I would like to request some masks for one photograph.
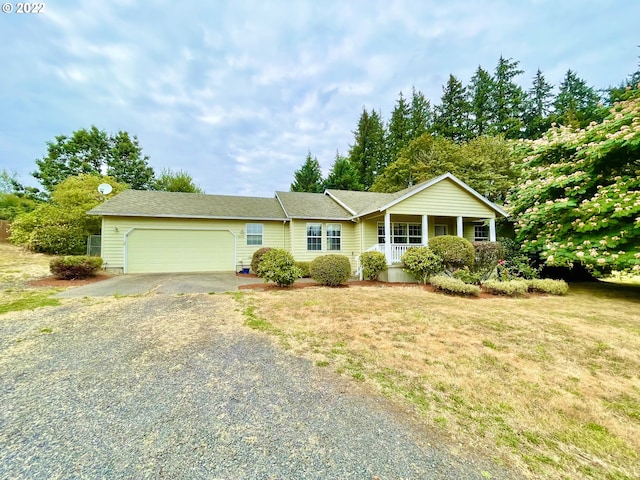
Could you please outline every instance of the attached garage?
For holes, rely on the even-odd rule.
[[[175,229],[134,228],[125,235],[125,273],[197,272],[234,271],[236,267],[235,262],[235,253],[236,247],[234,235],[228,230]]]

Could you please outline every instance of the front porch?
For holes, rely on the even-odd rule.
[[[386,212],[383,222],[377,221],[377,242],[366,250],[371,251],[379,251],[385,255],[388,265],[400,264],[402,256],[410,247],[427,246],[430,236],[455,235],[473,241],[496,241],[496,231],[495,218],[483,218],[456,216],[435,216],[423,215],[419,216],[403,215],[393,215]]]

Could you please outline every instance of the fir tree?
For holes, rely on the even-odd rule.
[[[358,178],[359,177],[358,173],[348,158],[340,155],[339,152],[336,152],[336,157],[333,165],[325,181],[324,185],[325,189],[354,190],[362,190],[363,188]]]
[[[291,192],[302,192],[321,193],[323,190],[323,181],[319,163],[316,157],[312,157],[311,152],[308,152],[305,161],[299,170],[294,172],[294,181],[291,185]]]
[[[356,171],[358,176],[358,182],[364,190],[368,190],[374,180],[377,173],[381,171],[388,162],[386,158],[385,140],[385,130],[381,117],[377,112],[373,110],[369,113],[364,107],[358,123],[357,130],[353,132],[355,137],[354,142],[349,151],[349,159],[352,166]]]
[[[443,88],[443,93],[440,104],[435,109],[436,113],[433,128],[433,133],[438,136],[442,136],[453,140],[457,142],[461,142],[473,136],[468,127],[469,122],[470,106],[466,94],[466,90],[462,83],[451,73],[448,82]]]

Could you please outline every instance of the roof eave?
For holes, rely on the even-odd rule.
[[[169,218],[192,219],[230,220],[249,220],[272,221],[287,221],[290,219],[283,217],[267,217],[245,216],[221,216],[199,215],[189,215],[167,214],[151,214],[129,213],[97,212],[88,212],[88,214],[101,216],[124,217],[134,217],[157,218]]]

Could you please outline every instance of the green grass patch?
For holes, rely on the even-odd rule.
[[[57,306],[61,304],[60,300],[51,297],[60,290],[56,289],[48,289],[46,290],[19,290],[5,291],[6,296],[0,302],[0,314],[16,311],[27,310],[33,310],[37,308],[48,306]]]

